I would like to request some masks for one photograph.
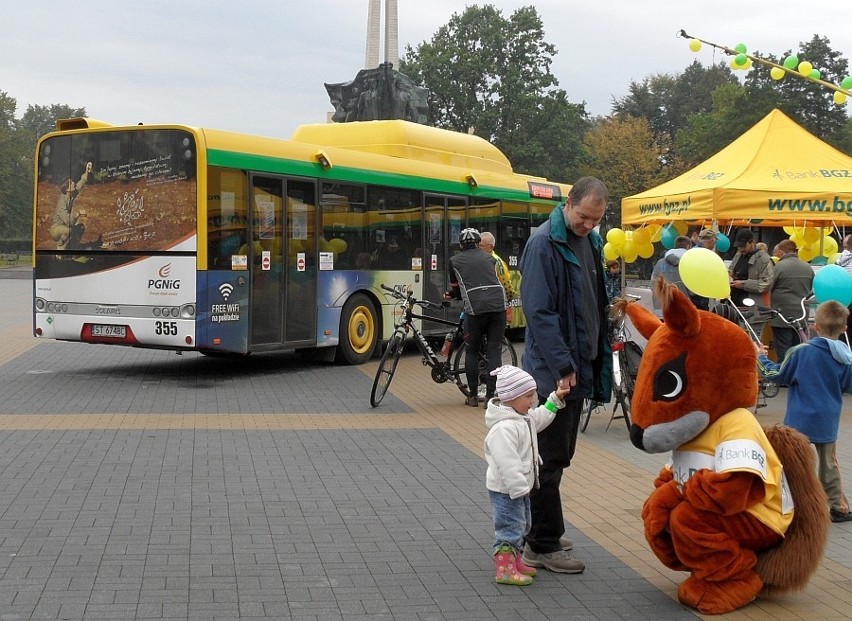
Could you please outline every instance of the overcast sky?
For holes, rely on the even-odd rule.
[[[86,109],[88,116],[114,123],[178,123],[288,138],[299,124],[324,122],[332,110],[323,83],[350,81],[365,64],[367,0],[86,0],[79,2],[52,0],[0,0],[0,90],[18,101],[17,118],[31,105],[65,104]],[[489,2],[460,2],[456,0],[399,0],[399,51],[431,39],[436,30],[467,5],[493,4],[508,18],[519,6],[535,5],[543,21],[546,41],[558,48],[552,70],[573,103],[585,102],[587,111],[595,115],[610,114],[612,99],[627,95],[629,83],[657,73],[679,73],[696,58],[706,65],[725,57],[707,46],[697,54],[690,51],[686,40],[674,36],[681,28],[694,36],[731,47],[742,41],[749,49],[779,56],[815,35],[828,37],[831,47],[852,63],[852,1],[848,0],[600,0],[596,2],[565,0],[493,0]]]

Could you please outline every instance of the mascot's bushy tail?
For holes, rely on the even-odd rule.
[[[826,543],[830,523],[827,497],[816,475],[815,457],[807,438],[796,430],[782,424],[763,429],[783,465],[795,507],[794,517],[781,544],[760,554],[755,570],[764,582],[762,593],[768,595],[803,589],[821,561]]]

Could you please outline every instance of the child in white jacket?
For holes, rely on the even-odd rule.
[[[565,407],[563,400],[569,388],[554,391],[545,403],[533,409],[533,404],[536,399],[536,384],[531,375],[517,367],[506,365],[491,372],[497,377],[496,388],[497,397],[488,402],[485,417],[486,425],[489,430],[485,439],[484,453],[487,462],[486,485],[489,492],[495,529],[495,541],[492,551],[495,561],[495,579],[497,583],[524,586],[531,583],[536,570],[521,562],[521,553],[531,522],[529,494],[538,484],[538,472],[540,461],[537,445],[537,433],[548,426],[553,420],[558,409]]]

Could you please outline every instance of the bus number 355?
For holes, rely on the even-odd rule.
[[[169,322],[157,321],[155,325],[155,333],[158,335],[169,335],[176,336],[178,333],[178,327],[176,322]]]

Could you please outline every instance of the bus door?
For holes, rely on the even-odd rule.
[[[316,208],[316,187],[315,182],[277,177],[253,175],[251,179],[251,199],[250,240],[248,258],[251,272],[250,321],[250,342],[254,351],[296,348],[312,346],[316,344]]]
[[[443,300],[443,293],[449,289],[449,258],[459,251],[458,237],[465,224],[466,198],[460,197],[425,194],[425,227],[426,242],[424,256],[424,299],[440,304]],[[449,309],[439,312],[423,312],[428,314],[454,320],[458,318],[462,308],[461,303],[454,301]],[[427,323],[422,327],[427,331],[431,328],[439,328],[445,332],[447,328]]]

